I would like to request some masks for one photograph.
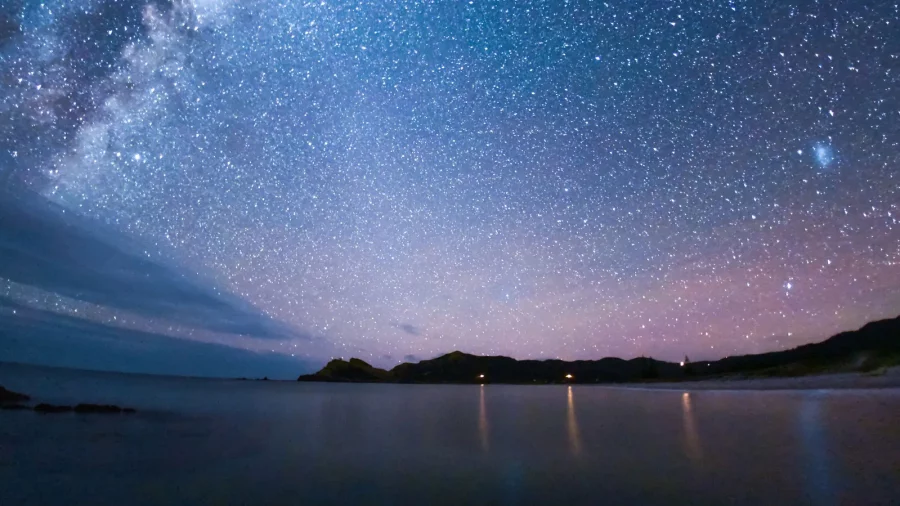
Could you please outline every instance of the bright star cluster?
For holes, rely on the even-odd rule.
[[[0,33],[0,185],[19,180],[73,212],[99,220],[166,257],[171,264],[215,283],[302,335],[257,346],[313,359],[355,355],[382,366],[450,351],[573,359],[649,355],[663,359],[710,358],[791,347],[900,312],[900,6],[884,2],[514,0],[323,2],[209,0],[25,1],[6,9]],[[252,337],[221,340],[252,349]]]

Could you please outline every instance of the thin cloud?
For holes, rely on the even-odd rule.
[[[275,379],[291,379],[304,372],[311,372],[316,368],[308,362],[276,353],[259,353],[218,344],[202,342],[113,327],[48,311],[27,307],[0,296],[0,315],[4,319],[0,330],[0,357],[4,361],[53,366],[124,372],[215,377],[240,377],[257,378],[265,376]]]
[[[299,337],[295,333],[238,298],[221,292],[193,276],[147,257],[138,246],[95,222],[72,216],[37,196],[27,195],[17,198],[6,196],[0,199],[0,278],[96,305],[125,311],[148,318],[159,319],[198,329],[263,338]]]
[[[411,335],[416,336],[420,336],[422,332],[420,328],[414,325],[409,323],[405,323],[393,322],[391,325]]]

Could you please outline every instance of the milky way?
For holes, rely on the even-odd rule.
[[[900,6],[883,2],[669,1],[575,1],[241,2],[233,0],[82,2],[46,1],[9,6],[0,29],[0,182],[18,180],[69,210],[106,223],[176,265],[234,294],[294,331],[277,340],[220,335],[218,341],[315,359],[356,355],[382,366],[459,349],[473,353],[572,359],[637,356],[710,358],[791,347],[900,312]]]

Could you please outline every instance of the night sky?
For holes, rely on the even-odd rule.
[[[7,195],[39,195],[11,205],[0,241],[20,265],[0,272],[0,317],[31,311],[31,320],[72,319],[142,335],[141,342],[202,344],[315,369],[330,357],[359,357],[382,367],[457,350],[529,358],[596,359],[604,356],[706,359],[796,346],[900,312],[900,12],[897,2],[851,1],[450,1],[296,2],[264,0],[99,1],[13,0],[0,6],[0,183]],[[102,353],[104,341],[85,345],[86,332],[38,345],[30,341],[6,348],[13,357],[54,364],[54,356]],[[36,258],[57,268],[59,275],[20,274]],[[216,353],[197,352],[196,367],[216,370]],[[120,252],[114,271],[96,249]],[[165,352],[142,370],[167,371]],[[135,369],[110,357],[106,368]],[[37,238],[28,230],[61,230]]]

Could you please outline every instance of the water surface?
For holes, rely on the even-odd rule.
[[[191,379],[111,374],[0,364],[0,385],[34,395],[36,402],[101,402],[137,407],[136,415],[82,415],[0,411],[0,504],[522,504],[889,504],[900,499],[900,390],[722,391],[659,391],[590,386],[527,386],[361,385]]]

